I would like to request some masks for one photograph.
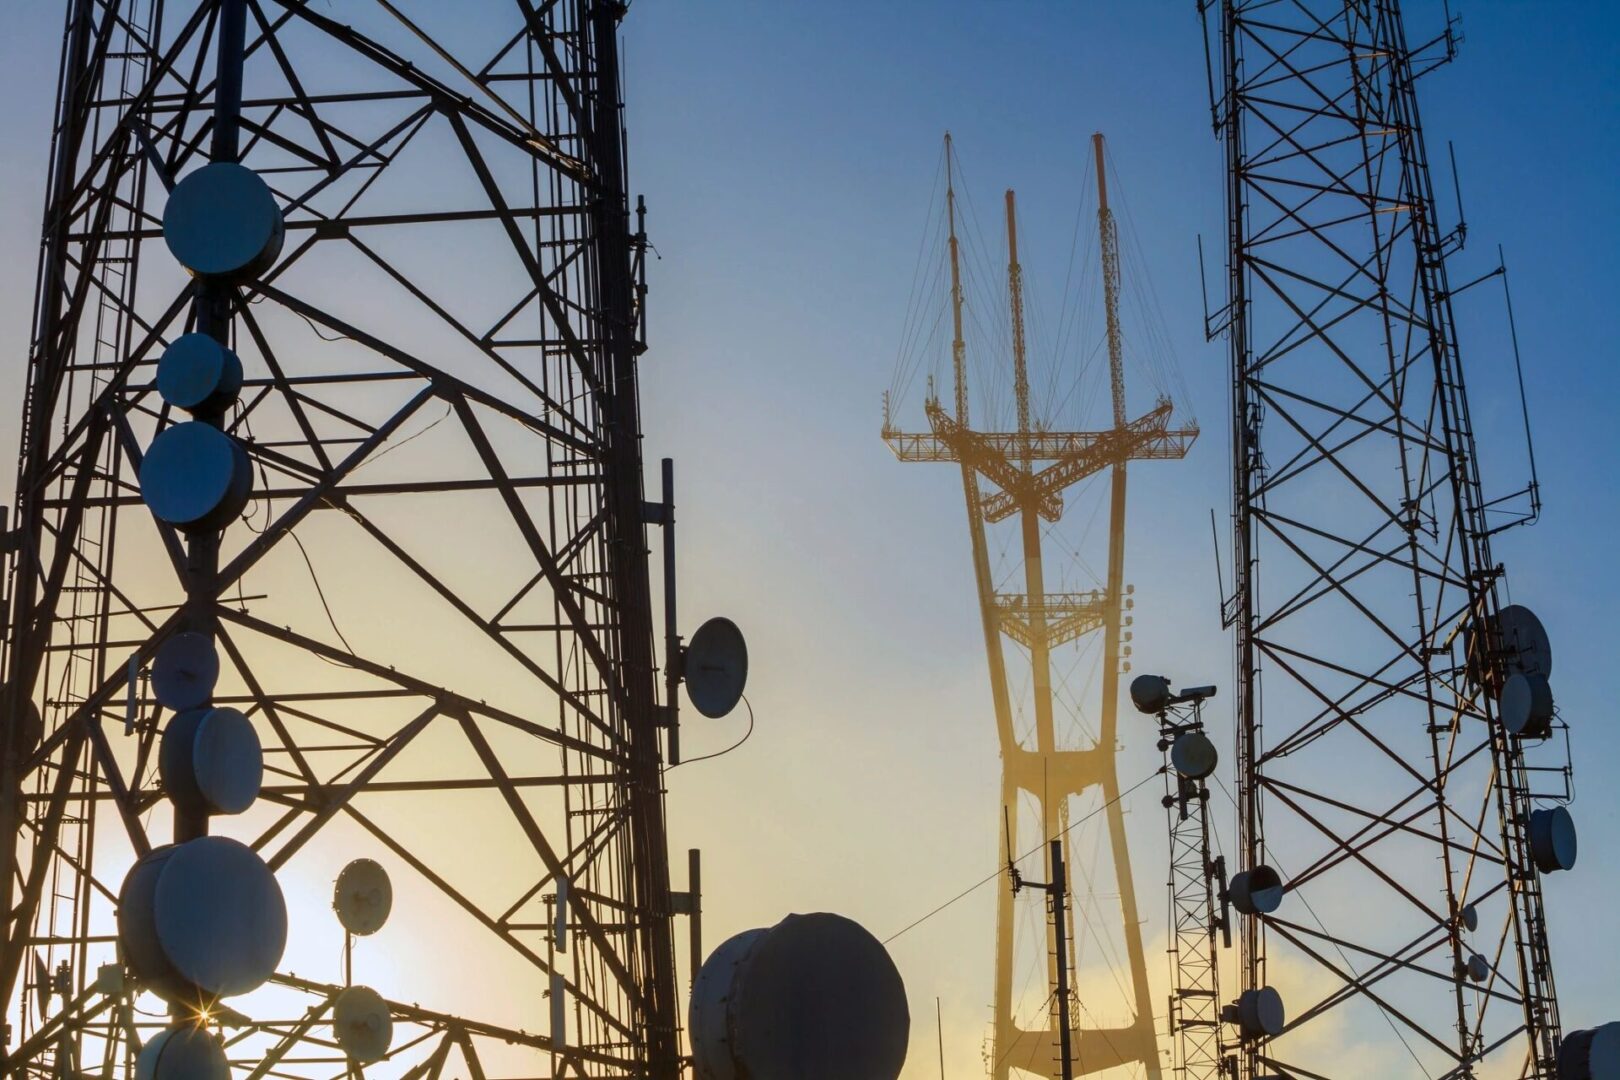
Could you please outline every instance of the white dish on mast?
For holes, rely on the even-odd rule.
[[[1170,748],[1171,763],[1178,774],[1189,779],[1202,780],[1211,775],[1218,766],[1218,752],[1213,742],[1202,732],[1185,732],[1176,738]]]
[[[911,1022],[902,979],[885,949],[870,933],[849,919],[831,914],[790,915],[773,928],[745,931],[722,944],[703,965],[693,986],[689,1018],[697,1080],[750,1080],[754,1078],[793,1078],[797,1080],[896,1080],[905,1062]]]
[[[219,999],[251,992],[271,977],[283,953],[288,932],[285,901],[274,874],[256,852],[235,840],[220,836],[205,836],[156,849],[136,862],[121,887],[116,918],[125,960],[141,983],[164,999],[203,1007]]]
[[[379,993],[368,987],[356,985],[345,988],[334,998],[332,1026],[335,1040],[349,1058],[360,1064],[375,1062],[385,1058],[391,1044],[393,1023],[390,1007]]]
[[[1612,1022],[1593,1029],[1576,1030],[1565,1034],[1557,1059],[1559,1080],[1620,1080],[1620,1022]]]
[[[701,624],[683,651],[682,672],[689,700],[699,713],[710,718],[720,718],[729,714],[739,702],[745,689],[748,671],[748,656],[746,642],[739,628],[729,618],[715,617]]]
[[[1554,700],[1548,679],[1543,674],[1515,672],[1505,680],[1498,702],[1499,717],[1504,728],[1512,735],[1536,738],[1550,734],[1554,711]]]
[[[252,490],[252,467],[246,452],[233,437],[201,421],[186,421],[167,428],[158,434],[148,449],[138,473],[142,498],[158,520],[183,528],[202,530],[220,528],[240,514]]]
[[[1563,805],[1533,810],[1530,815],[1529,834],[1532,856],[1538,868],[1544,873],[1570,870],[1575,866],[1578,852],[1577,833],[1571,814]]]
[[[194,412],[211,407],[222,407],[235,400],[241,389],[243,378],[242,364],[235,352],[205,333],[194,332],[181,335],[165,349],[159,361],[156,378],[157,388],[164,401],[175,407]]]
[[[228,1061],[220,1041],[205,1027],[183,1021],[161,1031],[147,1041],[136,1057],[135,1080],[229,1080],[230,1072]]]
[[[1539,618],[1528,608],[1522,605],[1510,605],[1501,609],[1497,617],[1497,625],[1509,670],[1524,674],[1538,674],[1548,678],[1552,673],[1553,659],[1549,636]]]
[[[171,719],[163,733],[159,761],[163,787],[178,807],[215,814],[238,814],[249,808],[258,796],[262,783],[264,767],[262,746],[255,728],[246,716],[234,708],[202,708],[185,711]]]
[[[213,694],[220,671],[220,660],[212,640],[204,633],[186,631],[173,635],[158,646],[151,667],[151,688],[161,706],[177,712],[195,708],[206,703]]]
[[[253,276],[268,268],[280,253],[285,235],[284,218],[274,195],[258,173],[234,162],[212,162],[185,176],[170,193],[163,215],[163,234],[170,251],[181,264],[198,276],[238,279]]]
[[[1258,1039],[1274,1037],[1282,1033],[1286,1025],[1286,1014],[1283,1001],[1279,993],[1269,985],[1243,991],[1236,1002],[1223,1010],[1223,1018],[1236,1024],[1245,1039]]]
[[[343,868],[335,882],[332,905],[340,923],[347,932],[359,936],[367,936],[381,929],[391,912],[392,898],[391,881],[386,871],[380,864],[368,858],[360,858],[352,861]]]
[[[1252,868],[1234,874],[1228,886],[1228,897],[1241,914],[1250,915],[1269,914],[1275,912],[1281,905],[1284,895],[1283,881],[1277,871],[1265,864],[1258,864]]]
[[[1171,706],[1174,697],[1169,680],[1164,676],[1148,674],[1142,674],[1132,680],[1130,687],[1130,696],[1135,707],[1144,714],[1156,714]]]

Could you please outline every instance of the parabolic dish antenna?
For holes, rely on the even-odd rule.
[[[142,498],[157,519],[176,526],[201,530],[220,528],[236,517],[246,504],[252,489],[252,467],[246,452],[234,438],[201,421],[188,421],[163,429],[152,442],[138,470]]]
[[[1133,679],[1130,688],[1131,701],[1139,711],[1146,714],[1157,714],[1169,706],[1173,697],[1169,680],[1161,675],[1142,674]]]
[[[1505,681],[1498,701],[1500,722],[1510,734],[1535,738],[1550,735],[1554,709],[1554,701],[1549,681],[1544,675],[1514,672]]]
[[[237,814],[246,810],[258,797],[263,777],[263,750],[256,730],[244,714],[232,708],[204,708],[185,711],[171,719],[163,733],[159,761],[163,786],[178,806],[218,814]]]
[[[1286,1012],[1280,994],[1269,985],[1242,991],[1236,1005],[1233,1018],[1245,1036],[1252,1038],[1269,1038],[1281,1034],[1286,1024]]]
[[[222,836],[206,836],[156,849],[136,862],[120,890],[117,917],[120,944],[131,970],[146,987],[167,1000],[206,1004],[256,989],[272,975],[283,954],[287,933],[287,912],[282,892],[272,871],[255,851],[236,841]]]
[[[1524,674],[1551,677],[1553,657],[1549,638],[1539,618],[1524,605],[1511,605],[1501,609],[1497,621],[1508,670]]]
[[[337,995],[333,1003],[333,1030],[335,1040],[349,1058],[361,1064],[379,1061],[387,1054],[392,1039],[392,1016],[387,1002],[372,988],[357,985],[346,988]]]
[[[220,671],[218,654],[211,639],[203,633],[188,631],[173,635],[158,646],[151,668],[152,692],[162,706],[177,712],[195,708],[207,702],[215,689]]]
[[[135,1080],[229,1080],[230,1070],[226,1055],[218,1039],[205,1027],[183,1022],[157,1033],[143,1046],[136,1060]]]
[[[715,617],[702,624],[693,635],[684,652],[683,675],[689,700],[701,714],[710,718],[723,718],[736,707],[745,689],[748,670],[748,657],[745,639],[736,624],[724,617]]]
[[[1184,732],[1175,739],[1170,749],[1171,762],[1178,774],[1189,779],[1202,780],[1211,775],[1218,765],[1218,752],[1213,742],[1203,732]]]
[[[38,952],[31,953],[34,979],[33,986],[37,1017],[41,1022],[48,1016],[50,999],[52,995],[52,984],[49,972],[43,959]]]
[[[156,382],[160,395],[170,405],[191,411],[226,404],[235,399],[241,388],[243,377],[242,363],[233,351],[205,333],[191,332],[180,336],[165,349],[158,363]]]
[[[213,162],[194,171],[181,180],[170,194],[163,215],[163,234],[170,251],[181,264],[197,275],[237,278],[249,277],[267,268],[281,251],[285,233],[282,213],[273,193],[257,172],[233,162]]]
[[[1240,913],[1247,915],[1270,914],[1280,907],[1284,894],[1283,882],[1278,872],[1266,864],[1258,864],[1251,869],[1239,872],[1232,877],[1228,890],[1230,900]]]
[[[345,930],[358,936],[366,936],[374,933],[384,925],[391,911],[392,897],[391,882],[384,868],[374,860],[363,858],[350,862],[340,873],[334,886],[333,909]]]
[[[1544,873],[1571,870],[1576,863],[1578,850],[1576,829],[1571,814],[1564,806],[1550,807],[1531,811],[1529,830],[1532,856],[1538,868]]]
[[[1558,1056],[1558,1075],[1561,1080],[1620,1080],[1620,1022],[1612,1022],[1593,1029],[1566,1032]]]
[[[904,1064],[908,1045],[910,1017],[902,978],[881,943],[859,925],[842,916],[822,913],[789,916],[773,928],[747,931],[725,942],[704,964],[693,987],[690,1021],[697,1080],[747,1080],[751,1078],[792,1078],[796,1080],[895,1080]]]

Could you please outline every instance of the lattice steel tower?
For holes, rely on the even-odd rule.
[[[1212,792],[1207,782],[1216,770],[1219,754],[1203,728],[1202,704],[1217,692],[1211,685],[1174,694],[1164,676],[1140,675],[1131,683],[1131,698],[1137,709],[1158,719],[1165,791],[1162,801],[1167,814],[1170,981],[1166,1027],[1171,1043],[1171,1074],[1179,1080],[1227,1080],[1231,1059],[1225,1042],[1220,987],[1220,946],[1231,946],[1227,905],[1216,903],[1226,890],[1224,858],[1213,854],[1209,807]]]
[[[1234,593],[1228,615],[1237,637],[1238,872],[1276,871],[1284,889],[1250,906],[1241,931],[1241,989],[1275,984],[1285,995],[1289,1022],[1275,1039],[1254,1031],[1244,1040],[1240,1076],[1555,1077],[1561,1034],[1543,898],[1548,874],[1574,864],[1563,727],[1551,708],[1551,649],[1533,614],[1505,603],[1505,573],[1492,552],[1493,536],[1536,515],[1536,485],[1505,494],[1483,486],[1455,313],[1447,263],[1465,240],[1464,225],[1442,226],[1416,101],[1417,81],[1453,55],[1453,27],[1420,47],[1409,46],[1398,0],[1295,0],[1285,3],[1201,2],[1208,32],[1214,125],[1226,151],[1229,264],[1227,305],[1215,329],[1229,340],[1233,371]]]
[[[1169,400],[1133,420],[1126,415],[1123,335],[1118,314],[1119,246],[1104,175],[1103,139],[1094,137],[1099,197],[1098,215],[1113,425],[1105,431],[1053,432],[1032,416],[1014,196],[1006,193],[1011,361],[1018,426],[1011,432],[979,431],[970,424],[953,164],[950,136],[946,136],[946,203],[953,325],[952,360],[954,403],[950,409],[932,397],[926,404],[929,433],[902,433],[885,414],[883,437],[902,461],[952,462],[960,464],[1002,762],[1001,806],[1011,809],[1002,860],[1065,834],[1070,799],[1095,790],[1104,804],[1126,954],[1126,989],[1133,1011],[1130,1023],[1103,1029],[1083,1016],[1070,1021],[1076,1075],[1136,1064],[1159,1078],[1160,1061],[1116,769],[1118,694],[1127,593],[1123,578],[1126,466],[1130,460],[1181,458],[1196,437],[1197,428],[1172,428]],[[1104,469],[1110,472],[1108,564],[1104,588],[1088,593],[1048,593],[1041,530],[1063,515],[1065,490]],[[1057,1019],[1046,1029],[1025,1028],[1013,1014],[1013,968],[1016,951],[1012,889],[1002,888],[998,900],[992,1074],[1002,1080],[1014,1069],[1051,1077],[1060,1076]],[[1052,650],[1098,631],[1103,635],[1097,740],[1084,748],[1058,745],[1052,678]],[[1017,593],[998,592],[992,573],[987,525],[1016,519],[1025,590]],[[1031,747],[1017,735],[1004,638],[1017,644],[1028,659],[1035,738]],[[1022,796],[1039,806],[1040,837],[1020,836],[1016,810]],[[1055,964],[1073,961],[1057,955],[1056,928],[1048,926],[1048,987],[1056,985]]]
[[[67,15],[7,574],[0,816],[0,984],[8,1077],[132,1076],[135,1049],[169,1024],[222,1032],[231,1067],[243,1076],[327,1076],[357,1066],[340,999],[352,974],[383,992],[393,1028],[389,1075],[675,1077],[681,1071],[671,893],[663,816],[663,745],[675,704],[659,696],[645,523],[671,521],[670,503],[644,504],[636,365],[643,348],[642,230],[627,203],[616,0],[348,6],[281,0],[70,0]],[[376,947],[346,940],[330,908],[335,871],[357,855],[378,861],[394,878],[393,918]],[[186,892],[185,853],[211,852],[276,872],[270,884],[225,873]],[[227,743],[169,738],[183,717]],[[146,911],[132,902],[147,871],[158,883]],[[272,939],[281,898],[287,956]],[[241,761],[262,751],[263,785]],[[258,923],[226,905],[246,897]],[[232,932],[269,929],[246,945]]]

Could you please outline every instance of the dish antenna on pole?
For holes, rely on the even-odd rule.
[[[376,991],[366,986],[349,986],[339,993],[333,1001],[333,1029],[335,1041],[349,1058],[361,1065],[378,1061],[387,1055],[392,1039],[392,1017],[388,1002]]]
[[[745,640],[739,628],[728,618],[716,617],[708,620],[694,634],[682,653],[682,671],[689,700],[700,713],[711,719],[724,717],[736,707],[744,692],[748,670],[748,654]]]
[[[339,921],[347,933],[359,936],[367,936],[374,933],[384,925],[391,911],[392,899],[391,881],[385,869],[375,861],[367,858],[361,858],[352,861],[341,871],[335,883],[332,905]]]

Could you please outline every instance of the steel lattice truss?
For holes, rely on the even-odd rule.
[[[1209,819],[1210,790],[1204,780],[1179,776],[1169,753],[1176,737],[1187,732],[1203,733],[1202,718],[1196,706],[1160,715],[1169,857],[1168,916],[1171,982],[1167,1013],[1171,1048],[1170,1073],[1181,1080],[1224,1080],[1228,1058],[1222,1035],[1218,937],[1223,925],[1216,911],[1216,879],[1225,875],[1212,854]]]
[[[397,923],[356,948],[355,976],[394,1000],[395,1050],[377,1075],[676,1076],[678,1047],[636,391],[642,242],[627,213],[615,35],[622,4],[584,0],[392,5],[249,0],[241,161],[267,179],[285,210],[288,238],[277,264],[229,301],[248,382],[226,425],[250,450],[256,487],[246,515],[223,532],[217,580],[200,600],[181,539],[144,507],[135,482],[143,449],[173,417],[151,386],[157,355],[193,321],[193,285],[163,245],[165,189],[204,161],[213,111],[218,0],[72,0],[69,10],[28,387],[5,632],[5,799],[0,986],[10,1022],[6,1076],[127,1075],[134,1046],[163,1023],[150,1000],[112,982],[114,897],[135,855],[169,840],[154,751],[164,719],[143,678],[154,649],[202,605],[217,621],[223,672],[216,700],[248,712],[266,748],[267,783],[255,811],[213,825],[256,847],[281,878],[292,912],[292,947],[276,979],[221,1012],[229,1055],[242,1076],[345,1074],[328,1025],[343,937],[327,907],[335,868],[366,854],[394,873]],[[566,983],[567,1046],[553,1044],[544,999],[554,968]],[[566,879],[567,951],[553,937],[559,880]]]
[[[1482,490],[1446,267],[1464,232],[1439,224],[1414,89],[1417,79],[1451,55],[1451,29],[1421,48],[1409,48],[1396,0],[1207,3],[1215,122],[1229,161],[1230,278],[1224,329],[1233,354],[1236,592],[1229,613],[1237,632],[1241,859],[1277,868],[1289,892],[1275,915],[1244,921],[1241,988],[1276,984],[1287,998],[1288,1028],[1278,1039],[1246,1044],[1241,1075],[1342,1076],[1551,1076],[1560,1030],[1538,873],[1527,851],[1526,821],[1533,806],[1565,794],[1554,742],[1520,745],[1493,722],[1494,700],[1467,671],[1483,672],[1489,685],[1511,660],[1494,630],[1503,572],[1490,553],[1490,535],[1520,519]],[[1461,969],[1476,952],[1489,964],[1489,977],[1475,983]],[[1378,1060],[1342,1056],[1348,1046],[1379,1046]]]

